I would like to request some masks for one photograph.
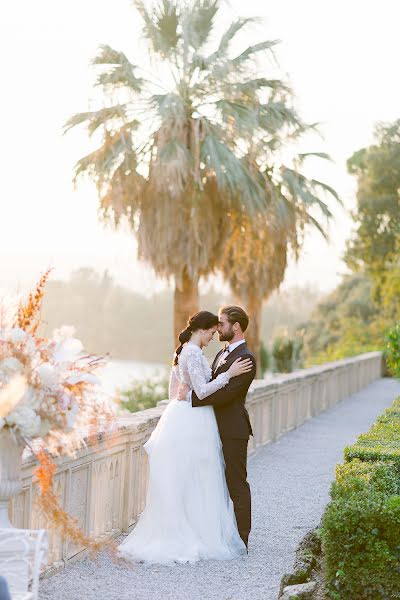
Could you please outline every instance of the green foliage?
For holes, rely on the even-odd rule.
[[[345,449],[345,463],[336,467],[336,478],[331,487],[331,501],[324,514],[321,533],[324,553],[326,583],[330,597],[340,600],[387,600],[400,597],[400,398],[378,419],[369,432],[360,436],[355,444]]]
[[[379,300],[382,292],[381,287],[386,277],[386,273],[392,269],[398,262],[400,235],[400,200],[399,196],[400,182],[400,119],[392,123],[379,125],[375,132],[376,143],[355,153],[348,161],[349,172],[356,176],[358,184],[357,201],[357,208],[353,216],[357,225],[355,234],[348,244],[346,255],[346,261],[352,270],[363,271],[371,276],[374,286],[374,297]]]
[[[304,338],[304,351],[306,359],[306,366],[332,361],[370,351],[383,349],[384,335],[389,323],[382,317],[380,308],[372,299],[372,282],[363,274],[345,275],[341,284],[317,306],[309,321],[301,326],[305,331]]]
[[[391,328],[387,333],[385,349],[385,357],[386,363],[391,374],[396,378],[400,378],[400,322],[399,322]]]
[[[293,371],[293,355],[294,351],[292,338],[285,336],[279,336],[274,340],[272,348],[272,354],[274,362],[274,370],[281,373],[287,373]]]
[[[360,435],[355,444],[345,447],[345,458],[349,461],[356,458],[365,461],[400,460],[400,401],[398,398],[390,408],[385,411],[377,420],[368,432]]]
[[[306,364],[310,365],[346,357],[372,350],[383,350],[384,338],[387,329],[400,319],[400,304],[398,300],[400,291],[400,119],[392,123],[377,125],[375,132],[375,141],[371,146],[358,150],[348,161],[348,170],[357,180],[357,207],[352,216],[356,225],[354,234],[348,242],[345,259],[353,274],[345,277],[337,289],[319,305],[310,322],[305,325],[306,330],[305,343]],[[391,371],[396,374],[396,341],[393,337],[388,343],[387,349],[389,360],[393,359]]]
[[[155,407],[158,401],[164,400],[168,398],[168,378],[159,376],[140,380],[134,380],[128,389],[119,391],[118,399],[121,407],[131,412],[135,412]]]
[[[274,339],[272,347],[272,352],[274,371],[282,373],[292,372],[295,368],[300,368],[302,364],[303,337],[299,335],[290,338],[288,335],[281,335]]]
[[[264,343],[265,342],[261,342],[260,355],[260,369],[261,377],[263,377],[266,372],[269,368],[271,364],[271,356],[269,351],[267,347]]]

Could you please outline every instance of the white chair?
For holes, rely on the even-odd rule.
[[[46,562],[47,554],[47,534],[45,530],[33,530],[9,528],[5,529],[0,529],[0,573],[6,580],[8,585],[12,600],[38,600],[39,575],[42,564]]]

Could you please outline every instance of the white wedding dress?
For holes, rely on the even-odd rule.
[[[228,384],[229,376],[224,372],[211,382],[211,370],[201,349],[189,341],[183,348],[177,365],[172,368],[170,381],[169,402],[149,440],[144,446],[149,459],[149,481],[146,506],[135,528],[119,546],[119,554],[130,560],[154,564],[190,563],[204,559],[226,560],[246,554],[246,548],[238,533],[233,507],[227,488],[221,442],[212,406],[192,408],[191,402],[175,400],[180,382],[186,383],[202,399]]]

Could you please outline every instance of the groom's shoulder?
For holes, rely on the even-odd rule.
[[[242,356],[250,357],[252,359],[256,362],[256,360],[255,356],[248,347],[247,344],[243,344],[241,351]]]
[[[255,357],[253,353],[249,348],[246,343],[245,343],[241,345],[241,351],[243,354],[247,354],[254,358],[256,358]]]

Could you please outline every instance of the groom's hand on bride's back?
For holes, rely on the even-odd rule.
[[[183,401],[187,400],[187,396],[190,390],[190,388],[187,384],[183,384],[181,383],[178,390],[177,400]]]

